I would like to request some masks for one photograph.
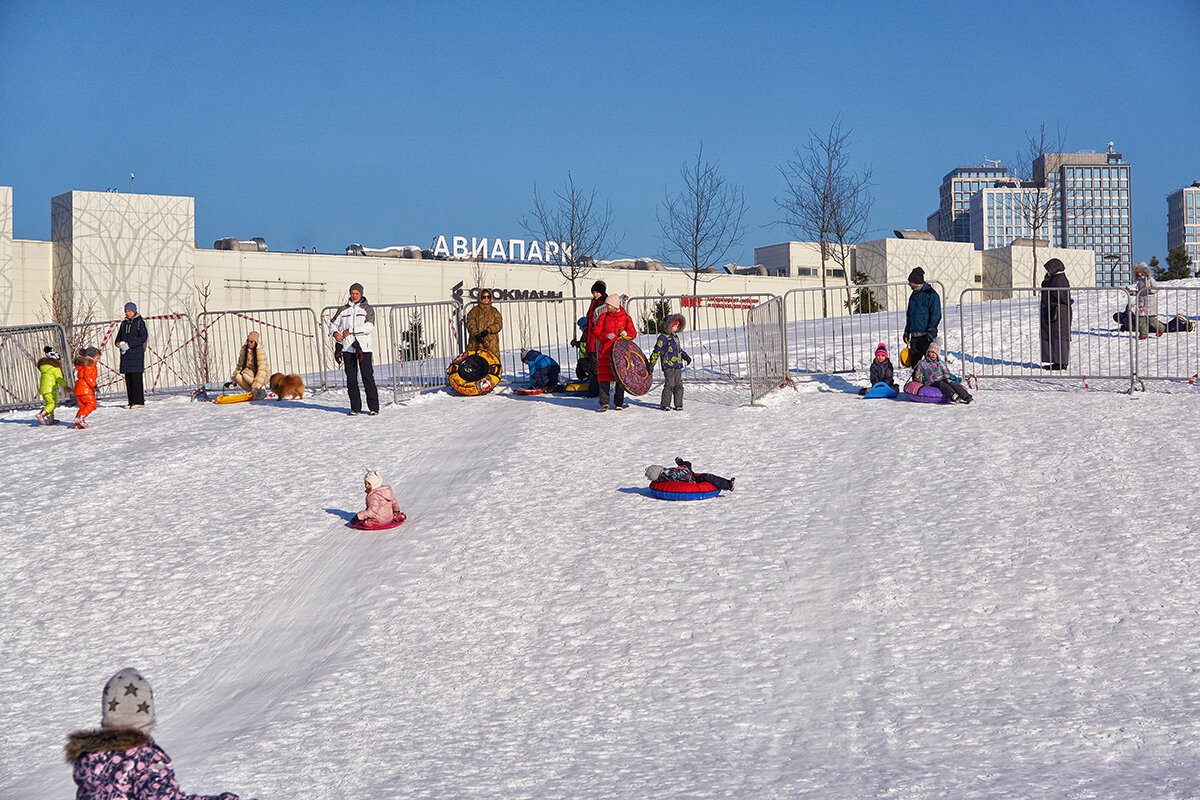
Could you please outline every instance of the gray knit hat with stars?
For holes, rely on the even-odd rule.
[[[102,728],[132,727],[148,732],[156,721],[152,692],[149,683],[135,668],[125,668],[108,680],[103,691]]]

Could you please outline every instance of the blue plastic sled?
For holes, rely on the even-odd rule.
[[[864,399],[883,398],[896,398],[898,394],[897,390],[883,382],[876,383],[863,395]]]

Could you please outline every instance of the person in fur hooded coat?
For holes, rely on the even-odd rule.
[[[62,370],[62,364],[58,354],[49,346],[45,346],[44,351],[44,357],[38,360],[36,364],[40,373],[38,390],[45,407],[36,415],[38,420],[45,425],[51,425],[58,424],[53,415],[58,404],[58,387],[70,388],[66,382]]]
[[[149,735],[155,721],[153,694],[147,680],[135,669],[125,668],[108,680],[103,692],[101,728],[92,730],[79,730],[69,735],[65,751],[67,761],[73,765],[73,777],[77,786],[76,800],[240,800],[236,794],[196,795],[183,793],[176,780],[171,759]]]
[[[660,359],[664,380],[660,404],[660,410],[669,410],[673,399],[675,410],[682,410],[683,396],[682,370],[685,363],[690,364],[692,359],[679,343],[677,334],[685,327],[685,319],[682,314],[670,314],[662,321],[667,331],[659,336],[649,359],[649,369],[652,371],[656,361]]]
[[[375,470],[368,470],[364,478],[364,489],[366,496],[366,508],[355,515],[355,521],[372,525],[383,525],[390,524],[398,518],[404,518],[390,486],[383,484],[381,476]]]

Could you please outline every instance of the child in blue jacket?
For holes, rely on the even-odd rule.
[[[536,350],[521,350],[521,360],[526,366],[529,372],[532,386],[548,392],[553,390],[557,387],[560,370],[560,365],[550,357]]]
[[[675,410],[682,410],[683,392],[683,384],[681,375],[684,364],[690,364],[692,359],[688,353],[681,348],[676,334],[685,327],[685,319],[680,313],[666,316],[663,321],[667,331],[659,336],[649,360],[649,370],[653,370],[655,363],[661,356],[664,381],[660,404],[660,410],[668,411],[673,398]]]

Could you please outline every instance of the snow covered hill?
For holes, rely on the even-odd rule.
[[[1183,385],[1143,393],[982,391],[975,406],[937,407],[859,399],[840,377],[772,393],[765,409],[744,408],[744,388],[688,386],[684,413],[662,413],[647,403],[600,415],[588,399],[425,394],[376,418],[344,416],[344,393],[226,408],[167,397],[134,412],[103,403],[88,431],[33,426],[31,412],[0,414],[0,584],[3,588],[0,798],[62,798],[74,791],[61,749],[68,731],[97,724],[102,683],[122,666],[137,666],[155,687],[161,742],[188,792],[238,791],[244,798],[973,798],[1200,798],[1200,632],[1195,481],[1200,465],[1194,428],[1197,389]],[[706,502],[667,503],[646,495],[643,468],[681,456],[737,480],[737,491]],[[398,531],[372,534],[347,530],[343,519],[360,506],[362,471],[379,468],[410,518]]]

